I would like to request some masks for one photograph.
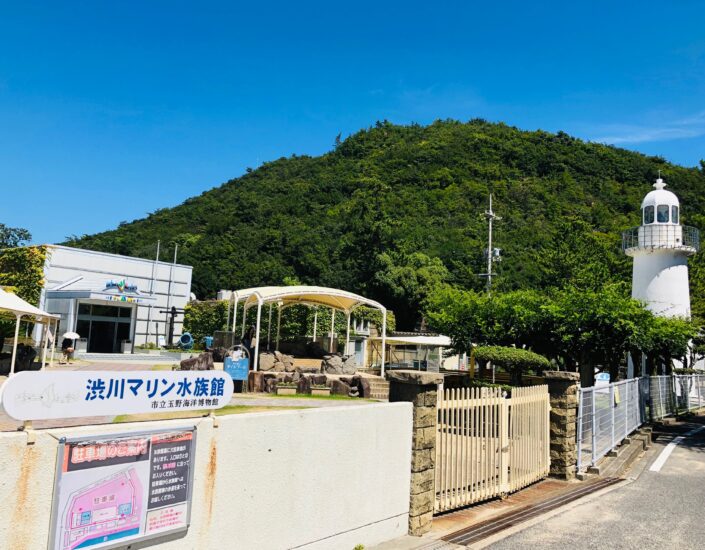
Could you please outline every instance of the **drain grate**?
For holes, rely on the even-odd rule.
[[[606,478],[561,494],[536,504],[526,506],[522,508],[458,531],[445,536],[441,540],[456,546],[425,546],[423,550],[432,550],[467,546],[509,528],[527,521],[587,495],[624,480],[616,478]]]

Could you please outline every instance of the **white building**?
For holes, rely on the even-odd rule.
[[[168,339],[169,316],[165,311],[174,307],[181,311],[191,298],[192,267],[188,266],[48,244],[44,272],[45,282],[38,307],[61,316],[59,334],[69,331],[76,331],[82,337],[77,344],[77,350],[92,353],[112,353],[124,351],[133,351],[134,347],[148,342],[163,345]],[[175,317],[174,330],[174,342],[182,333],[183,312]]]

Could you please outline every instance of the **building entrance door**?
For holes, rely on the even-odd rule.
[[[110,321],[92,321],[90,334],[88,342],[88,351],[94,353],[110,353],[114,352],[114,341],[115,323]]]
[[[88,340],[87,351],[91,353],[117,353],[121,351],[121,345],[124,340],[130,340],[132,329],[132,307],[111,306],[100,304],[80,303],[79,308],[76,331]]]

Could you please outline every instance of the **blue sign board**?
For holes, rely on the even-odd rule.
[[[228,373],[233,380],[238,380],[245,381],[248,379],[249,367],[249,359],[245,357],[237,359],[233,359],[230,357],[226,357],[224,363],[224,371]]]

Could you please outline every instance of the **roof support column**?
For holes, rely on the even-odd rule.
[[[241,335],[241,339],[243,339],[245,334],[246,321],[247,313],[247,299],[246,301],[243,310],[243,318]]]
[[[256,336],[255,355],[253,364],[254,366],[254,371],[258,371],[258,364],[260,341],[261,312],[262,308],[262,299],[258,296],[257,316],[256,321]]]
[[[273,308],[273,303],[270,303],[269,314],[268,319],[268,323],[267,344],[267,351],[270,351],[271,335],[272,314]]]
[[[237,324],[237,312],[238,298],[237,293],[234,293],[233,298],[233,321],[232,330],[233,334],[235,333]]]
[[[314,315],[313,334],[313,342],[317,341],[316,340],[317,332],[317,323],[318,311],[317,306],[314,310]]]
[[[350,336],[350,323],[351,315],[349,311],[347,314],[347,323],[346,336],[346,340],[345,347],[343,355],[347,355],[348,353],[349,344]]]
[[[280,334],[281,319],[282,313],[282,305],[280,302],[278,305],[277,332],[276,333],[276,340],[275,347],[278,351],[279,348]]]
[[[20,325],[21,315],[16,315],[16,325],[14,335],[14,339],[12,353],[11,363],[10,376],[14,374],[16,359],[17,346],[17,342],[19,335],[19,329]]]
[[[386,309],[382,309],[383,316],[382,337],[381,346],[382,344],[381,365],[381,376],[384,377],[385,375],[385,370],[386,348],[386,333],[387,317],[387,313]]]
[[[58,337],[58,328],[60,320],[58,319],[57,319],[54,324],[54,332],[53,336],[51,353],[50,358],[49,366],[53,368],[54,360],[54,356],[56,345],[56,344]]]
[[[334,328],[335,320],[335,309],[331,307],[331,326],[330,335],[329,350],[332,354],[333,352],[333,342],[335,327]]]
[[[48,339],[50,323],[48,319],[43,326],[44,343],[42,352],[41,369],[43,371],[46,365],[46,361],[48,345]]]

